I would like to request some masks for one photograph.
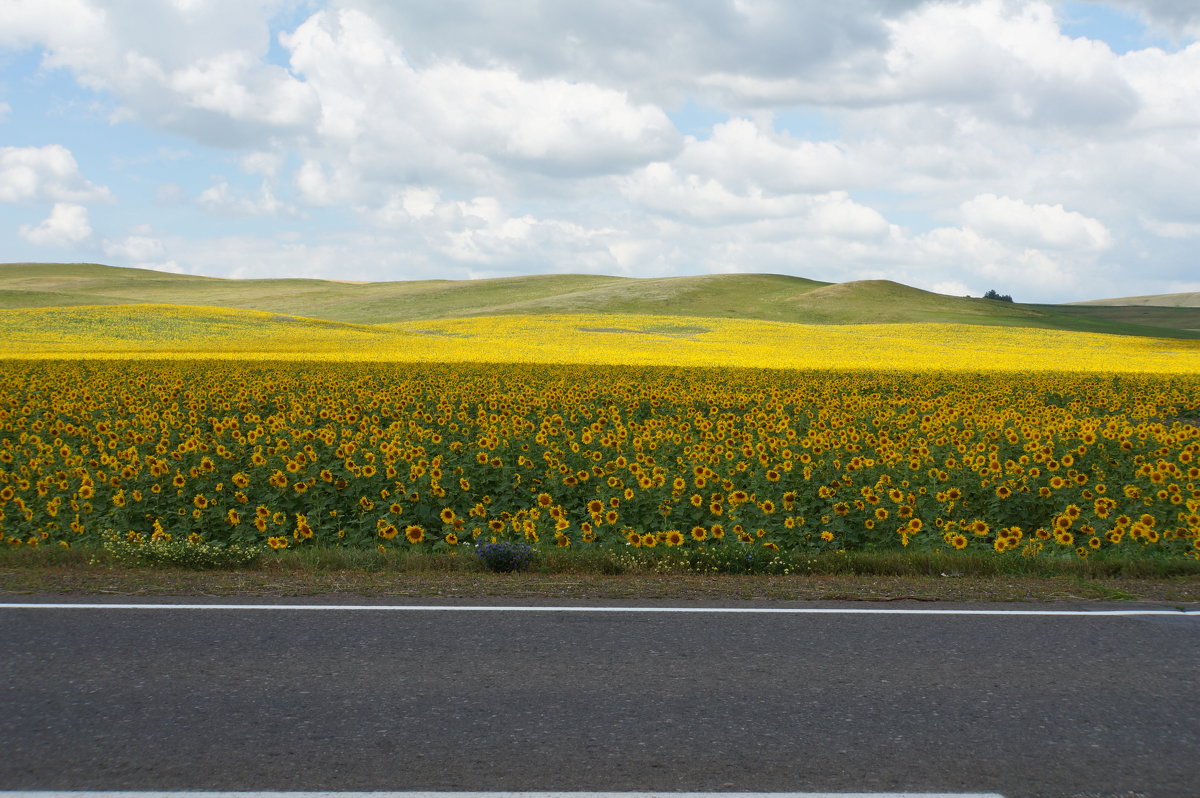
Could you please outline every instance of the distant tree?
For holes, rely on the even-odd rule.
[[[985,293],[983,298],[988,299],[1012,303],[1014,299],[1009,295],[1003,295],[992,289],[990,289]]]

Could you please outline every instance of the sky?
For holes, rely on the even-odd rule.
[[[1021,302],[1052,302],[1200,290],[1200,2],[1190,0],[616,0],[1,0],[0,5],[0,262],[95,262],[222,277],[308,277],[345,280],[471,279],[543,273],[579,273],[647,277],[746,272],[787,274],[828,281],[888,279],[958,297],[996,290]]]

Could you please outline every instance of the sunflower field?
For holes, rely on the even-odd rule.
[[[339,546],[455,551],[483,543],[517,539],[541,547],[669,547],[791,551],[966,549],[1013,557],[1084,557],[1114,553],[1200,559],[1200,374],[1182,373],[788,369],[525,363],[286,362],[170,359],[0,360],[0,540],[12,546],[97,544],[107,534],[134,541],[171,539],[272,547]]]

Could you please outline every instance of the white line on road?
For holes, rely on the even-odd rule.
[[[1000,793],[990,792],[547,792],[168,792],[164,791],[72,792],[0,791],[0,798],[121,798],[1004,798]]]
[[[29,603],[0,603],[0,609],[173,610],[294,611],[437,612],[526,612],[661,613],[768,614],[922,615],[1033,616],[1082,617],[1145,616],[1200,617],[1200,610],[1149,609],[1131,610],[1034,610],[988,609],[764,607],[645,607],[623,606],[546,606],[528,605],[506,606],[472,605],[348,605],[326,604],[215,604],[151,603]],[[527,795],[522,793],[496,793],[505,796]]]

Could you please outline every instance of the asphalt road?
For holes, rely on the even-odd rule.
[[[805,614],[406,612],[0,608],[0,789],[815,791],[997,792],[1009,798],[1040,796],[1194,798],[1200,791],[1200,615],[1117,617]]]

